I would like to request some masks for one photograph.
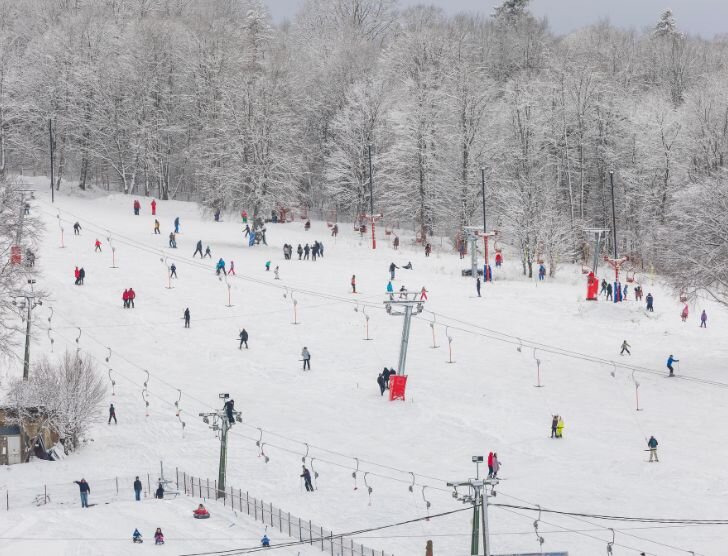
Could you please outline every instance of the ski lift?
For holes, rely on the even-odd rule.
[[[394,226],[391,224],[386,224],[385,227],[385,235],[388,236],[392,235],[392,234],[394,230]]]
[[[415,239],[416,243],[423,243],[425,240],[425,234],[421,230],[416,232],[416,237]]]
[[[635,281],[635,271],[627,271],[626,276],[626,282],[630,283],[634,283]]]
[[[299,218],[304,221],[306,221],[309,219],[308,212],[308,208],[304,207],[300,209],[300,211]]]
[[[328,211],[327,216],[327,226],[328,228],[332,228],[337,222],[337,212],[335,208]]]
[[[688,296],[686,291],[685,290],[681,290],[679,298],[680,302],[685,303],[688,301]]]

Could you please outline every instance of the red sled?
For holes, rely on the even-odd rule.
[[[390,392],[389,399],[390,401],[399,400],[405,401],[405,394],[407,379],[407,375],[392,375],[389,379],[389,384]]]

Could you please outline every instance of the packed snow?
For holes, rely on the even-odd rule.
[[[326,222],[313,220],[309,232],[302,221],[267,225],[267,246],[248,247],[239,214],[226,213],[219,223],[193,203],[156,200],[161,233],[155,236],[147,197],[137,217],[132,210],[133,197],[119,194],[57,195],[53,205],[41,179],[25,182],[40,187],[31,208],[46,224],[36,263],[37,287],[50,296],[34,313],[33,360],[79,348],[82,356],[92,356],[105,376],[112,369],[107,399],[115,404],[118,424],[97,423],[82,449],[58,462],[35,462],[0,469],[0,490],[42,493],[42,484],[67,484],[84,477],[91,483],[156,472],[160,464],[205,478],[217,477],[219,440],[197,414],[222,407],[219,393],[229,393],[244,416],[229,436],[228,484],[340,533],[371,528],[466,507],[453,498],[445,482],[475,477],[471,456],[498,452],[502,479],[490,503],[534,506],[580,513],[661,518],[717,519],[725,516],[726,481],[721,424],[728,418],[723,381],[728,345],[724,339],[726,310],[704,299],[693,305],[686,323],[679,319],[683,304],[648,271],[636,278],[655,298],[654,314],[635,301],[630,283],[627,302],[584,301],[586,281],[579,267],[566,264],[543,282],[523,277],[515,250],[503,244],[504,265],[477,298],[473,279],[460,276],[470,264],[437,237],[429,259],[405,229],[397,252],[380,228],[376,250],[348,224],[339,223],[339,236],[333,239]],[[198,500],[182,496],[170,502],[98,495],[95,507],[82,510],[77,500],[10,508],[0,521],[1,553],[128,554],[131,531],[138,526],[149,540],[156,526],[166,531],[165,554],[255,546],[265,530],[261,524],[217,507],[207,523],[193,523],[189,514]],[[570,555],[603,554],[615,529],[615,554],[723,554],[726,535],[720,526],[654,526],[543,513],[538,529],[545,551],[569,551]],[[423,554],[426,540],[433,539],[436,554],[469,555],[471,513],[466,511],[405,526],[358,534],[355,541],[397,556]],[[414,270],[398,269],[393,289],[427,290],[426,311],[413,320],[407,360],[407,400],[391,402],[381,396],[375,379],[384,367],[396,367],[403,319],[383,311],[390,262],[403,266],[410,260]],[[539,551],[533,511],[492,506],[489,515],[492,554]],[[282,245],[324,242],[324,256],[315,261],[283,260]],[[532,348],[532,341],[604,359],[602,364]],[[319,473],[314,494],[305,491],[300,478],[302,457]],[[237,274],[222,280],[213,269],[219,258],[234,262]],[[23,372],[17,361],[0,374],[3,389]],[[565,418],[563,439],[549,438],[553,414]],[[666,379],[665,360],[672,353],[680,360],[676,379]],[[132,286],[137,293],[134,310],[122,308],[122,290]],[[648,463],[647,438],[657,437],[660,463]],[[198,240],[211,247],[212,258],[191,259]],[[181,218],[176,250],[167,247],[175,216]],[[238,349],[238,332],[244,327],[250,335],[249,349]],[[85,285],[74,286],[74,266],[85,267]],[[311,351],[311,371],[302,372],[301,349]],[[175,262],[178,276],[168,289],[167,265]],[[619,357],[619,347],[626,338],[633,354]],[[699,328],[699,313],[707,309],[708,328]],[[184,308],[191,310],[191,328],[183,327]],[[633,373],[621,363],[658,371]],[[358,294],[351,294],[350,276],[356,275]],[[102,242],[102,253],[93,252],[96,238]],[[79,236],[71,228],[77,220],[83,227]],[[641,411],[636,411],[636,379]],[[599,278],[612,275],[601,266]]]

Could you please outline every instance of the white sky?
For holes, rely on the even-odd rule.
[[[535,15],[547,17],[553,30],[558,33],[566,33],[604,18],[621,27],[640,29],[654,24],[665,9],[669,8],[673,10],[679,27],[682,31],[710,38],[717,34],[728,34],[728,0],[532,0],[531,10]],[[424,2],[420,0],[399,0],[399,5],[403,7],[426,3],[439,6],[450,14],[461,12],[479,12],[490,14],[494,6],[502,3],[497,0],[431,0]],[[291,19],[296,10],[303,4],[303,0],[265,0],[275,20]]]

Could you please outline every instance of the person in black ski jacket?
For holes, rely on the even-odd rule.
[[[393,262],[389,265],[390,279],[390,280],[394,280],[395,278],[395,269],[396,269],[400,268]]]
[[[310,252],[311,249],[308,243],[307,243],[304,248],[304,255],[303,259],[308,261]]]
[[[170,267],[170,278],[178,278],[176,271],[176,266],[173,262]]]
[[[108,424],[110,424],[113,418],[115,424],[118,424],[113,403],[112,403],[109,408],[109,415]]]
[[[75,222],[73,226],[74,234],[75,235],[80,235],[81,227],[80,223],[79,222]]]
[[[612,298],[612,284],[610,283],[607,284],[606,295],[606,300],[611,300]]]
[[[91,491],[89,485],[83,477],[80,481],[74,481],[75,484],[79,485],[82,508],[88,508],[88,497]]]
[[[299,259],[297,260],[302,260],[303,250],[303,249],[300,243],[299,245],[298,243],[297,252]]]
[[[135,500],[137,501],[141,501],[142,484],[138,476],[136,476],[133,486],[135,494]]]
[[[189,308],[186,308],[183,315],[184,323],[184,327],[186,328],[190,328],[190,320],[191,316],[190,313]]]
[[[651,293],[648,293],[647,297],[646,298],[646,310],[650,312],[654,312],[654,308],[653,305],[654,299]]]
[[[384,377],[382,373],[380,373],[377,378],[377,383],[379,386],[382,397],[384,393],[386,388],[385,387],[385,381]]]
[[[203,252],[203,247],[202,242],[203,241],[199,240],[196,245],[196,248],[193,254],[193,259],[197,253],[199,253],[201,258],[203,258],[204,257]]]
[[[305,487],[307,492],[313,492],[314,488],[311,481],[311,475],[308,469],[304,465],[302,466],[303,470],[302,474],[299,476],[304,479]]]
[[[242,349],[244,343],[246,349],[248,349],[248,334],[246,330],[247,329],[242,329],[239,335],[240,341],[239,349]]]
[[[229,399],[224,405],[224,407],[229,424],[229,426],[233,426],[235,421],[234,408],[234,399]]]
[[[85,270],[82,266],[79,271],[79,284],[82,285],[84,284],[85,274]]]

